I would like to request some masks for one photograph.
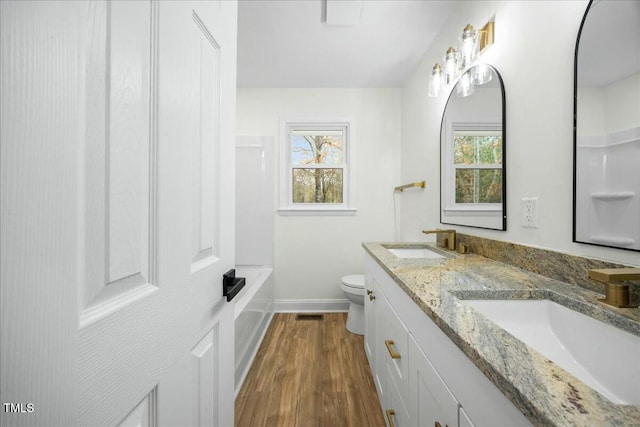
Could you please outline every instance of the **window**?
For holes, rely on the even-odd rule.
[[[496,212],[501,211],[503,198],[503,151],[502,130],[499,124],[476,124],[454,123],[451,129],[451,144],[446,148],[447,160],[446,164],[447,188],[445,211],[454,212]]]
[[[350,207],[350,164],[352,153],[349,123],[330,122],[316,123],[303,122],[297,123],[288,122],[285,126],[285,134],[283,159],[284,171],[281,188],[281,212],[314,212],[337,213],[353,211]]]
[[[454,130],[454,145],[453,159],[455,174],[455,204],[474,203],[502,203],[502,131],[492,131]]]

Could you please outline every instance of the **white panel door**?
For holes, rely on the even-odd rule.
[[[233,307],[222,296],[222,274],[234,266],[235,75],[237,4],[232,1],[96,1],[87,2],[1,1],[1,204],[1,401],[1,425],[181,425],[233,425]]]

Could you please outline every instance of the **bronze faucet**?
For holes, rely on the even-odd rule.
[[[455,250],[456,246],[456,230],[452,229],[445,230],[439,229],[433,230],[423,230],[422,233],[427,234],[436,234],[438,235],[447,233],[448,236],[442,238],[442,247],[446,246],[450,250]]]
[[[619,282],[636,280],[640,280],[640,268],[614,268],[612,269],[593,269],[588,271],[588,277],[595,280],[605,283],[605,290],[606,298],[597,300],[618,308],[635,308],[639,306],[630,304],[629,299],[629,285],[620,283]]]

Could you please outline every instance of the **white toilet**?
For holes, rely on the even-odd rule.
[[[352,275],[348,275],[341,278],[341,288],[348,299],[349,299],[350,303],[346,325],[346,328],[349,332],[360,335],[364,335],[364,297],[365,293],[364,284],[364,275],[360,274],[354,274]]]

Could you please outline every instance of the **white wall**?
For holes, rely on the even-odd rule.
[[[401,89],[259,89],[239,88],[237,96],[237,131],[239,135],[275,136],[275,157],[276,207],[278,202],[281,134],[280,119],[303,117],[332,118],[349,117],[353,119],[356,169],[356,185],[355,204],[357,211],[356,216],[282,216],[275,212],[274,299],[279,300],[341,300],[345,297],[338,286],[342,275],[362,272],[364,255],[361,243],[365,241],[388,241],[394,239],[393,187],[400,184]]]
[[[495,66],[504,80],[506,96],[506,118],[507,200],[508,230],[503,232],[462,227],[456,227],[459,231],[484,237],[633,265],[640,265],[640,256],[635,252],[572,243],[573,123],[573,76],[575,43],[579,26],[587,6],[587,0],[573,1],[485,1],[463,2],[423,57],[422,61],[402,89],[402,181],[411,180],[418,176],[427,176],[427,190],[402,198],[402,221],[401,238],[407,241],[434,240],[431,236],[420,234],[421,229],[439,227],[439,142],[440,120],[447,98],[446,93],[437,98],[427,98],[428,76],[435,62],[439,61],[449,45],[455,43],[463,27],[469,23],[480,28],[495,14],[495,44],[483,54],[482,60]],[[521,227],[521,200],[525,197],[537,197],[539,201],[539,229],[530,229]]]

